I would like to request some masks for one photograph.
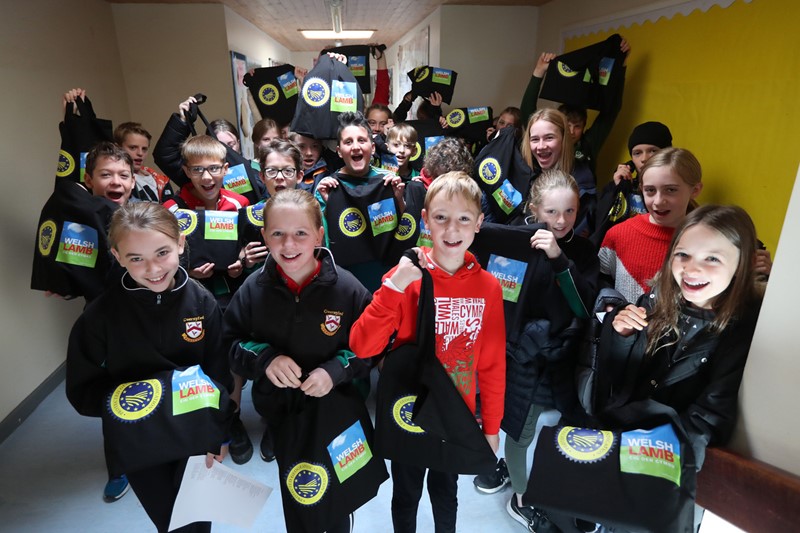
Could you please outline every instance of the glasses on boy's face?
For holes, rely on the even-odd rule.
[[[296,172],[296,168],[292,167],[278,168],[271,167],[267,167],[264,171],[265,177],[269,179],[276,179],[279,174],[285,179],[291,179],[295,176]]]
[[[194,166],[188,167],[188,172],[191,177],[200,178],[206,171],[213,177],[218,177],[224,173],[224,166],[220,165],[211,165],[206,167],[200,166]]]

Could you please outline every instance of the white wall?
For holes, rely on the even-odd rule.
[[[800,298],[800,289],[794,269],[800,261],[800,167],[798,171],[776,253],[776,261],[772,271],[749,356],[740,393],[741,410],[735,438],[731,444],[734,449],[800,476],[800,427],[796,422],[798,418],[798,377],[800,373],[800,353],[797,336],[798,326],[797,309]]]
[[[229,50],[242,53],[250,60],[260,64],[260,66],[269,66],[269,59],[286,63],[291,63],[292,54],[289,50],[237,13],[225,5],[224,9],[225,23]]]
[[[441,53],[439,66],[456,71],[458,76],[452,107],[475,106],[493,106],[496,115],[507,106],[519,106],[534,64],[538,19],[538,8],[527,6],[470,6],[442,5],[441,10]]]
[[[0,308],[0,366],[0,421],[4,418],[64,362],[68,332],[83,307],[83,299],[68,302],[45,298],[42,292],[29,290],[30,271],[40,210],[52,191],[60,140],[57,126],[63,115],[61,95],[74,86],[86,88],[98,115],[118,121],[128,118],[128,104],[110,3],[100,0],[86,0],[68,3],[57,0],[39,0],[35,2],[2,2],[3,26],[0,38],[0,99],[3,103],[3,127],[0,133],[0,160],[4,166],[0,178],[6,199],[0,213],[2,301]]]
[[[387,60],[388,67],[393,69],[392,90],[392,101],[389,106],[394,110],[404,95],[399,94],[399,83],[398,81],[401,76],[406,76],[406,72],[400,72],[397,67],[399,46],[407,43],[421,30],[428,26],[429,28],[429,64],[435,66],[440,66],[441,46],[441,12],[442,8],[440,7],[409,31],[407,35],[394,44],[386,43],[387,45],[391,44],[385,52]]]
[[[122,4],[114,3],[112,7],[129,101],[130,119],[142,123],[153,136],[153,146],[160,135],[169,117],[188,96],[198,93],[206,94],[209,100],[201,108],[207,119],[226,118],[236,123],[232,78],[224,9],[222,5],[204,4],[200,5]],[[202,124],[198,121],[199,131],[204,131]]]

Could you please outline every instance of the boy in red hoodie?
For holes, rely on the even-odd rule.
[[[434,180],[427,192],[422,217],[431,233],[432,248],[415,248],[421,266],[432,275],[436,308],[436,354],[469,408],[475,412],[476,372],[480,375],[484,435],[494,451],[498,449],[505,390],[505,333],[502,292],[497,280],[482,268],[468,249],[483,220],[480,188],[465,172],[450,172]],[[394,348],[417,339],[417,314],[422,272],[405,256],[384,278],[382,286],[375,292],[373,300],[353,326],[350,339],[351,348],[358,357],[366,358],[381,353],[395,332]],[[416,516],[426,470],[392,461],[393,486],[392,517],[395,533],[416,531]],[[429,470],[427,480],[436,531],[455,531],[457,504],[457,475]]]

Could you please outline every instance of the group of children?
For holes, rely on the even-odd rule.
[[[469,250],[483,222],[493,215],[475,177],[469,147],[457,138],[447,137],[428,148],[419,173],[408,165],[419,149],[417,131],[383,105],[373,105],[365,113],[342,113],[334,154],[318,139],[284,131],[269,118],[254,126],[258,162],[237,157],[238,135],[222,122],[207,135],[191,136],[195,98],[182,102],[156,145],[155,157],[165,176],[142,165],[151,137],[139,124],[120,125],[116,142],[98,145],[87,157],[85,188],[117,205],[108,233],[113,257],[121,269],[109,277],[106,291],[89,304],[70,335],[66,395],[81,415],[99,416],[110,390],[127,381],[144,381],[157,372],[199,365],[240,404],[243,382],[251,379],[254,406],[267,422],[260,453],[264,460],[278,459],[287,528],[303,530],[290,516],[302,495],[286,477],[293,464],[285,464],[283,439],[298,401],[326,402],[332,391],[368,390],[369,374],[388,350],[415,341],[422,269],[431,273],[436,311],[436,355],[468,407],[476,414],[491,449],[498,452],[500,428],[506,432],[504,456],[494,471],[474,478],[479,492],[494,493],[510,482],[514,492],[507,504],[508,513],[530,531],[553,530],[545,512],[522,500],[528,484],[527,453],[541,412],[557,408],[565,421],[587,419],[578,406],[574,376],[579,324],[590,318],[600,286],[615,287],[629,304],[608,311],[605,334],[613,337],[609,350],[647,353],[635,376],[634,397],[654,399],[676,409],[701,460],[705,446],[725,443],[735,422],[737,393],[758,311],[761,287],[756,270],[769,274],[768,253],[758,252],[754,224],[740,207],[695,206],[702,188],[700,164],[688,149],[673,148],[671,134],[664,124],[649,122],[635,128],[628,143],[633,165],[620,165],[605,192],[597,193],[594,160],[611,125],[595,123],[585,134],[586,117],[577,110],[532,109],[531,100],[553,54],[541,54],[521,108],[506,108],[486,135],[490,143],[505,126],[521,131],[519,152],[532,171],[523,214],[510,224],[532,226],[529,246],[537,260],[548,266],[537,274],[538,293],[527,296],[519,331],[506,332],[503,290],[492,272]],[[382,257],[354,260],[340,235],[365,231],[352,219],[340,193],[360,194],[370,185],[394,218],[391,243]],[[157,529],[165,532],[187,457],[125,474]],[[414,531],[425,470],[393,461],[392,521],[396,532]],[[456,531],[457,474],[432,470],[426,474],[437,532]],[[254,448],[236,414],[226,429],[231,438],[208,451],[207,464],[231,454],[236,463],[247,462]],[[221,252],[210,225],[236,212],[240,228],[250,216],[257,231],[219,238],[236,241]],[[507,350],[507,336],[532,335],[540,349],[521,357]],[[376,143],[384,143],[397,159],[393,172],[375,166]],[[332,513],[325,531],[352,531],[352,508],[345,517]],[[207,242],[193,248],[186,243],[202,214]],[[610,195],[625,204],[614,203],[614,217],[597,210]],[[211,523],[194,523],[179,531],[210,531]],[[390,250],[412,248],[416,263]],[[575,520],[575,528],[590,532],[596,525]],[[65,100],[85,97],[77,90],[67,93]],[[442,101],[433,94],[428,101],[435,109]],[[176,195],[169,187],[169,179],[181,187]]]

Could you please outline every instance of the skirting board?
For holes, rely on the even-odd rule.
[[[65,361],[28,396],[8,415],[0,423],[0,444],[6,440],[27,418],[50,393],[66,378]]]

